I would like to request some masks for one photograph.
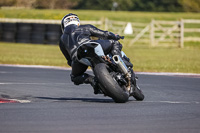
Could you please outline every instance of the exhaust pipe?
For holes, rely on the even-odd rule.
[[[121,57],[118,55],[114,55],[113,58],[114,62],[118,65],[119,69],[123,72],[128,80],[128,85],[126,87],[127,91],[130,92],[131,86],[131,75],[128,71],[128,69]]]
[[[114,55],[113,58],[114,61],[118,66],[124,74],[128,74],[128,68],[127,67],[119,55]]]

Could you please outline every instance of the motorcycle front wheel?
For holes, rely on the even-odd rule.
[[[143,101],[145,96],[144,95],[142,91],[139,87],[139,86],[136,85],[132,96],[138,101]]]

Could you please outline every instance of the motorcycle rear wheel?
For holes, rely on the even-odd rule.
[[[117,103],[123,103],[127,102],[129,98],[129,94],[125,89],[121,87],[118,83],[111,75],[108,70],[108,66],[107,65],[103,63],[100,63],[96,65],[94,69],[94,73],[97,78],[98,81],[100,85],[102,90],[106,95],[110,97]]]

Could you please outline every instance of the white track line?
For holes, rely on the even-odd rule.
[[[61,85],[72,84],[70,83],[22,83],[8,82],[3,82],[5,83],[0,82],[0,85],[52,85],[50,84],[57,85]]]
[[[0,64],[0,66],[14,67],[27,68],[38,68],[51,69],[64,70],[71,70],[71,68],[61,67],[54,66],[50,66],[36,65],[18,65],[4,64]]]
[[[200,74],[194,73],[175,73],[161,72],[135,72],[138,74],[151,75],[161,75],[174,76],[199,76],[200,78]]]
[[[62,67],[52,66],[35,65],[16,65],[4,64],[0,64],[0,66],[16,67],[25,68],[38,68],[49,69],[64,70],[71,70],[71,68]],[[200,77],[200,74],[194,73],[177,73],[161,72],[135,72],[136,74],[151,75],[159,75],[174,76],[189,76]],[[2,73],[7,73],[3,71]],[[91,69],[88,70],[91,71]]]
[[[21,103],[30,103],[32,101],[28,100],[24,100],[14,99],[9,99],[7,100],[11,100]]]
[[[142,101],[140,102],[153,103],[164,103],[177,104],[199,104],[200,102],[196,101],[192,101],[188,102],[184,101]]]

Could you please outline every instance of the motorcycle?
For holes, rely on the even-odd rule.
[[[137,79],[134,72],[132,68],[128,68],[125,64],[122,58],[124,58],[126,58],[125,52],[121,51],[122,57],[121,59],[120,55],[116,55],[112,56],[111,54],[105,55],[101,45],[95,42],[88,42],[79,46],[77,50],[77,57],[79,61],[80,62],[86,65],[91,67],[94,74],[97,80],[99,91],[106,96],[110,97],[117,103],[123,103],[127,102],[130,96],[133,96],[136,100],[141,101],[144,99],[144,95],[142,91],[136,83]],[[122,40],[125,37],[121,37]]]

